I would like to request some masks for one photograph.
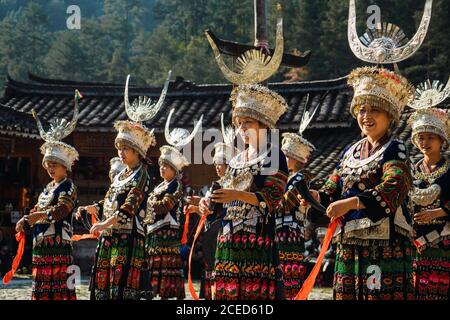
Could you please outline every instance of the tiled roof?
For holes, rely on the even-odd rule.
[[[34,119],[31,114],[24,113],[10,108],[6,107],[0,105],[0,134],[22,137],[37,139],[40,139],[39,133]]]
[[[33,107],[37,112],[41,119],[47,120],[56,117],[70,117],[73,109],[73,94],[75,89],[80,90],[84,97],[80,105],[80,116],[76,131],[111,131],[113,122],[126,118],[123,100],[124,84],[113,84],[80,82],[61,80],[52,80],[30,75],[30,82],[21,82],[8,77],[4,96],[0,102],[4,105],[16,110],[29,113]],[[159,131],[163,129],[165,121],[170,109],[175,108],[177,112],[173,115],[172,126],[185,127],[192,127],[195,120],[204,115],[204,126],[218,127],[220,123],[220,113],[231,114],[231,106],[228,100],[233,86],[221,84],[197,85],[179,78],[171,82],[163,108],[147,125]],[[283,83],[269,84],[270,88],[284,96],[289,104],[289,111],[281,118],[279,123],[281,128],[290,129],[297,128],[306,100],[306,94],[310,93],[310,99],[313,107],[325,92],[329,91],[320,110],[311,125],[313,127],[348,127],[350,115],[347,110],[352,94],[346,83],[346,77],[332,80],[294,83]],[[140,95],[150,96],[155,100],[159,98],[161,87],[129,87],[130,101]]]

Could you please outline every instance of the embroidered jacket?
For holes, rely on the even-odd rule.
[[[450,239],[450,169],[450,161],[447,159],[441,159],[435,171],[430,173],[427,167],[423,164],[423,160],[419,161],[414,168],[413,176],[414,180],[413,182],[414,188],[411,190],[408,205],[411,216],[422,211],[430,209],[442,208],[447,213],[446,217],[437,219],[421,224],[414,223],[414,228],[416,233],[415,242],[419,249],[426,247],[434,246],[444,240]]]
[[[41,220],[36,223],[33,232],[33,246],[38,246],[45,237],[50,237],[59,236],[63,242],[71,242],[72,232],[72,214],[77,198],[77,191],[75,186],[71,179],[66,178],[59,183],[51,182],[47,185],[41,193],[38,199],[38,202],[30,213],[38,211],[44,211],[47,215],[46,219]]]
[[[275,229],[274,222],[275,210],[283,196],[286,187],[288,171],[286,159],[284,153],[280,150],[271,144],[267,151],[260,155],[255,159],[246,162],[242,161],[244,153],[239,154],[231,160],[226,173],[223,179],[224,187],[245,191],[253,192],[259,201],[259,205],[255,206],[239,201],[234,201],[224,204],[225,211],[223,221],[223,234],[233,234],[241,230],[258,234],[262,232],[267,232],[273,236]]]
[[[305,175],[305,171],[302,169],[290,176],[289,180],[286,187],[284,195],[277,208],[276,223],[276,228],[278,229],[283,227],[287,227],[300,230],[303,236],[304,230],[304,226],[308,209],[302,206],[300,206],[299,193],[294,185],[297,181],[301,180],[306,179]]]
[[[163,227],[168,226],[171,228],[179,229],[180,223],[180,212],[179,210],[181,207],[180,203],[183,196],[183,191],[181,182],[176,178],[167,183],[163,182],[152,191],[148,198],[147,205],[147,209],[145,221],[147,225],[147,233],[149,234]]]
[[[352,210],[342,217],[343,226],[336,229],[334,241],[340,239],[343,243],[367,245],[371,239],[383,242],[388,242],[395,231],[407,236],[411,234],[412,230],[410,217],[402,207],[411,186],[411,175],[408,164],[408,152],[404,143],[396,139],[385,137],[369,152],[369,142],[365,138],[354,144],[344,152],[340,162],[335,171],[328,179],[320,190],[322,203],[326,206],[333,201],[357,196],[367,209],[360,210]]]
[[[149,179],[146,165],[142,164],[131,171],[125,169],[115,176],[113,181],[108,191],[105,196],[104,200],[98,202],[97,207],[100,219],[105,220],[112,216],[118,217],[118,224],[103,231],[103,235],[109,235],[113,232],[118,233],[130,233],[135,230],[142,235],[146,235],[143,226],[143,220],[145,216],[146,202],[149,189]]]

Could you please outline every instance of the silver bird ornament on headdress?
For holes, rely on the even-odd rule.
[[[307,106],[309,101],[309,94],[308,92],[303,114],[300,123],[298,132],[301,137],[303,133],[304,132],[316,113],[322,102],[323,96],[322,98],[313,111],[310,116],[309,110],[307,110]]]
[[[153,118],[158,112],[161,108],[164,102],[165,98],[167,94],[169,84],[172,71],[170,69],[167,76],[165,81],[164,86],[158,101],[152,104],[151,98],[143,96],[139,96],[139,98],[134,100],[132,104],[129,103],[128,87],[130,75],[127,76],[124,95],[124,100],[126,113],[129,119],[136,122],[141,122],[149,120]]]
[[[350,0],[349,5],[348,32],[348,39],[350,47],[355,56],[361,60],[376,64],[394,64],[406,59],[413,55],[421,45],[426,35],[431,18],[432,0],[426,0],[424,11],[418,30],[411,40],[407,41],[406,37],[399,27],[389,23],[378,24],[376,29],[369,30],[363,37],[359,38],[357,34],[356,25],[356,19],[355,0]]]
[[[225,127],[224,122],[224,115],[222,112],[221,117],[221,128],[223,139],[223,140],[226,145],[233,146],[235,137],[236,137],[237,131],[238,130],[234,130],[232,126],[228,125],[230,126]]]
[[[45,131],[39,118],[35,110],[32,108],[32,114],[36,121],[40,135],[43,140],[47,142],[52,141],[60,141],[72,133],[76,126],[78,120],[79,110],[79,99],[83,97],[78,90],[75,90],[74,101],[74,111],[73,116],[71,121],[67,121],[67,120],[63,118],[61,119],[57,118],[50,120],[50,128],[46,131]]]

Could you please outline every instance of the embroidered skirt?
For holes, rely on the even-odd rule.
[[[444,240],[435,247],[427,248],[420,253],[415,253],[415,257],[413,262],[415,298],[422,300],[449,300],[450,262],[450,240]]]
[[[206,300],[212,300],[213,298],[213,292],[212,294],[213,289],[212,289],[214,284],[213,277],[213,271],[204,269],[202,273],[201,285],[199,297],[200,299],[204,298]]]
[[[385,245],[380,245],[379,243],[373,242],[367,246],[343,244],[337,243],[337,249],[333,287],[333,295],[335,300],[409,300],[414,298],[413,289],[412,263],[411,240],[400,237]]]
[[[167,227],[163,227],[147,236],[147,248],[149,255],[149,265],[151,276],[151,282],[154,295],[158,295],[162,298],[166,299],[170,298],[185,299],[185,294],[184,281],[182,265],[180,235],[178,229],[171,229]]]
[[[277,241],[279,248],[279,255],[281,267],[283,274],[285,298],[290,300],[294,298],[302,286],[306,273],[306,266],[304,263],[304,257],[302,253],[305,251],[304,241],[299,232],[301,231],[287,227],[281,227],[277,232]]]
[[[96,255],[93,268],[90,287],[92,300],[109,300],[126,299],[130,300],[151,299],[152,295],[148,266],[148,259],[145,249],[145,239],[141,234],[134,235],[113,232],[111,236],[101,236],[96,251]]]
[[[277,298],[277,280],[280,282],[282,277],[278,262],[278,252],[276,249],[274,240],[268,236],[258,236],[252,233],[242,230],[237,232],[233,235],[229,234],[225,235],[219,233],[216,255],[216,259],[214,271],[214,279],[216,290],[215,300],[273,300]]]
[[[72,248],[71,243],[63,243],[60,236],[48,237],[43,239],[42,243],[33,248],[32,255],[32,300],[76,300],[76,295],[75,288],[70,288],[70,283],[68,287],[68,277],[67,268],[73,263]]]

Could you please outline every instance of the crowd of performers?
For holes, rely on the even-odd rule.
[[[167,144],[160,148],[159,166],[162,183],[156,186],[151,185],[147,169],[150,164],[146,157],[149,149],[156,147],[155,135],[143,123],[153,118],[160,110],[167,92],[168,79],[157,104],[151,105],[147,97],[142,97],[130,104],[128,100],[128,78],[125,90],[125,110],[129,119],[116,122],[117,135],[114,142],[119,158],[111,162],[111,184],[104,198],[90,205],[77,206],[77,187],[68,175],[79,152],[61,140],[73,131],[76,124],[78,100],[76,93],[74,120],[69,123],[56,121],[47,133],[36,117],[41,136],[46,141],[42,147],[43,165],[52,180],[44,189],[32,211],[17,223],[18,239],[23,239],[25,230],[33,230],[32,270],[32,299],[76,299],[74,287],[68,285],[68,269],[72,262],[72,217],[82,220],[97,243],[90,281],[90,296],[92,300],[123,299],[185,299],[185,283],[181,254],[182,243],[186,243],[185,221],[193,214],[201,217],[198,232],[204,227],[206,245],[214,253],[203,261],[202,298],[217,300],[256,300],[299,299],[306,297],[315,273],[307,269],[305,258],[305,225],[312,216],[328,217],[330,222],[318,261],[331,242],[336,249],[333,283],[333,298],[337,300],[407,300],[411,299],[448,300],[450,275],[450,160],[444,155],[449,146],[450,133],[448,112],[435,107],[446,98],[433,86],[425,86],[418,93],[403,75],[378,65],[404,60],[408,55],[389,60],[390,55],[380,54],[382,47],[373,58],[364,57],[364,61],[377,62],[377,66],[358,68],[349,73],[348,84],[354,92],[349,111],[361,129],[361,136],[344,150],[334,171],[320,188],[311,188],[311,178],[305,168],[316,148],[302,135],[321,103],[310,113],[304,112],[298,131],[284,133],[281,141],[275,141],[271,131],[289,107],[284,98],[258,81],[239,83],[231,91],[231,126],[226,128],[221,120],[223,141],[215,145],[214,163],[218,177],[205,197],[187,196],[181,180],[182,172],[190,163],[181,150],[190,143],[202,124],[202,117],[192,132],[179,128],[169,131],[173,108],[167,116],[165,135]],[[415,110],[409,117],[412,144],[423,155],[418,162],[412,163],[406,142],[395,137],[394,132],[407,106]],[[349,41],[353,51],[360,58],[362,50],[355,50],[356,43]],[[237,139],[243,142],[244,148],[236,149]],[[189,289],[194,297],[192,285],[188,280]]]
[[[180,251],[183,215],[195,214],[207,216],[205,228],[216,228],[215,257],[204,263],[203,297],[207,299],[228,300],[238,299],[255,300],[294,299],[307,276],[304,259],[305,243],[304,228],[308,212],[315,211],[299,192],[296,182],[310,180],[304,169],[315,147],[301,135],[312,116],[306,115],[298,133],[284,133],[280,149],[270,139],[267,129],[273,129],[281,115],[289,108],[286,101],[278,94],[261,85],[253,84],[236,86],[231,94],[233,128],[223,129],[224,141],[215,146],[214,163],[219,177],[212,192],[204,197],[189,197],[184,209],[182,202],[184,189],[180,180],[181,172],[189,163],[178,147],[188,144],[194,135],[182,129],[175,129],[168,145],[162,146],[158,165],[163,183],[151,187],[147,167],[146,153],[156,142],[153,133],[140,123],[130,120],[116,122],[115,128],[118,132],[115,143],[119,158],[112,161],[111,185],[103,200],[76,209],[77,189],[69,174],[78,154],[76,149],[49,135],[41,149],[44,156],[42,163],[52,181],[45,187],[33,209],[17,223],[16,230],[20,232],[33,229],[32,269],[32,299],[76,299],[75,289],[67,286],[67,269],[72,263],[72,215],[78,219],[96,218],[89,232],[98,239],[90,283],[91,299],[120,299],[185,298],[185,288]],[[406,105],[414,99],[414,89],[404,77],[386,69],[375,67],[362,67],[351,72],[347,82],[355,89],[350,112],[358,122],[363,138],[345,149],[335,170],[319,190],[309,189],[310,194],[325,207],[331,222],[338,220],[332,243],[337,247],[333,284],[334,299],[449,299],[449,231],[450,193],[449,161],[444,154],[449,142],[449,124],[447,112],[436,108],[423,108],[414,112],[408,121],[412,129],[411,140],[424,156],[416,164],[411,164],[406,144],[392,135]],[[237,132],[247,148],[240,152],[232,145]],[[369,283],[378,272],[378,284]]]

